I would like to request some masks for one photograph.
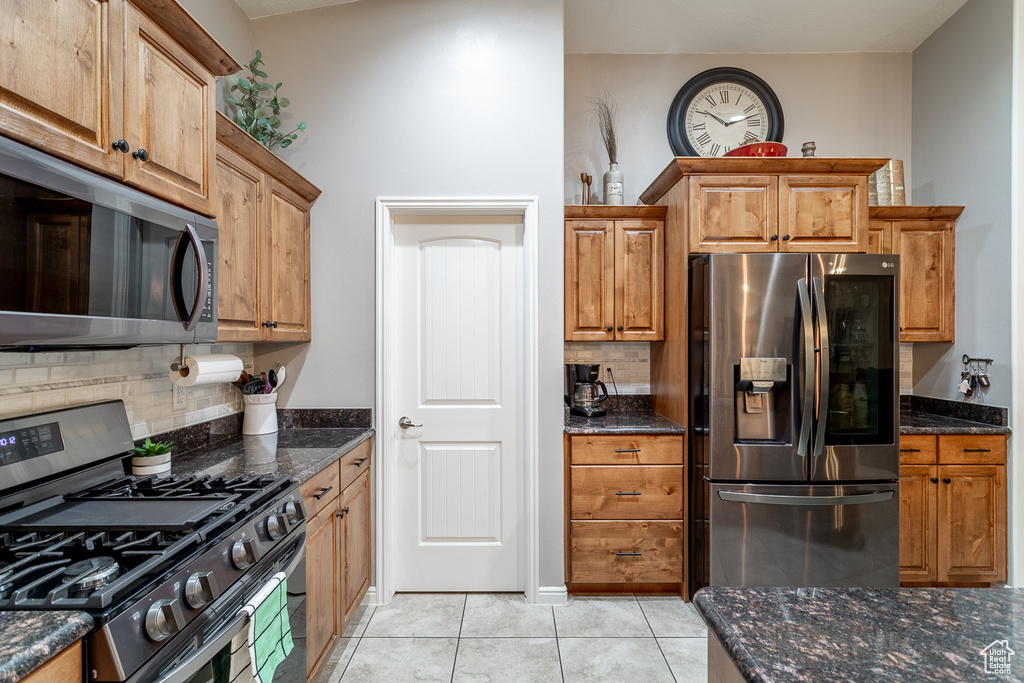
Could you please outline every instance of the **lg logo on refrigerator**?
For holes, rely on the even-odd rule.
[[[883,269],[884,268],[896,267],[896,264],[893,262],[884,262],[884,260],[881,264]]]

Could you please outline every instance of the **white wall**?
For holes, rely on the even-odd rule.
[[[567,204],[581,202],[580,172],[592,173],[596,189],[609,162],[588,99],[606,92],[619,108],[617,132],[620,170],[624,171],[626,203],[635,201],[673,157],[666,133],[667,112],[675,95],[688,79],[706,69],[722,66],[742,67],[762,77],[779,96],[785,117],[784,143],[789,147],[789,156],[800,156],[803,141],[816,141],[818,156],[851,157],[890,157],[904,160],[908,188],[911,176],[911,55],[907,53],[846,53],[838,54],[741,54],[617,55],[574,54],[565,56],[565,178],[563,196]]]
[[[324,191],[312,211],[312,342],[307,345],[256,349],[256,366],[279,360],[288,364],[288,386],[281,393],[285,407],[366,407],[374,404],[374,202],[377,197],[538,196],[540,209],[540,305],[541,553],[541,585],[563,586],[562,502],[562,203],[563,35],[561,2],[526,0],[508,3],[497,0],[374,0],[254,20],[251,45],[262,49],[271,80],[285,82],[281,92],[290,99],[292,121],[305,120],[310,129],[280,156]]]
[[[956,225],[956,303],[955,344],[915,344],[915,393],[949,399],[957,398],[963,355],[992,358],[996,361],[988,372],[992,383],[984,402],[1008,407],[1011,401],[1011,311],[1010,248],[1012,79],[1012,0],[970,0],[913,52],[913,154],[917,171],[912,184],[917,203],[962,205],[966,207]]]
[[[250,20],[243,10],[232,0],[178,0],[179,4],[186,9],[207,32],[211,34],[232,57],[244,66],[250,60]]]

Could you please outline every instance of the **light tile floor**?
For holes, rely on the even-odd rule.
[[[389,605],[366,608],[336,648],[318,683],[392,683],[437,681],[446,683],[551,682],[555,683],[648,682],[690,683],[707,681],[706,630],[693,608],[677,597],[636,595],[571,597],[567,606],[528,605],[522,594],[428,594],[406,593],[396,595]],[[279,680],[292,683],[291,672],[281,671]],[[304,605],[294,600],[292,620]],[[300,638],[295,647],[305,647]]]

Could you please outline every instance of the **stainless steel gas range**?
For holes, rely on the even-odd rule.
[[[86,680],[177,683],[201,679],[249,623],[242,606],[280,571],[289,576],[305,555],[305,511],[296,481],[266,476],[250,478],[172,477],[139,479],[125,475],[122,461],[134,445],[123,402],[116,401],[0,421],[0,606],[3,610],[79,610],[89,612],[97,625],[86,637]]]

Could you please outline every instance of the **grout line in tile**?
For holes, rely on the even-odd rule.
[[[468,592],[464,596],[463,612],[460,621],[459,633],[457,637],[455,656],[454,655],[452,666],[452,671],[450,683],[454,683],[454,675],[456,668],[459,649],[461,644],[462,634],[464,623],[465,615],[468,603]]]
[[[557,629],[557,620],[555,617],[554,606],[551,606],[551,614],[554,631],[557,655],[558,655],[560,675],[563,683],[565,683],[564,667],[563,666],[560,649],[560,642]]]

